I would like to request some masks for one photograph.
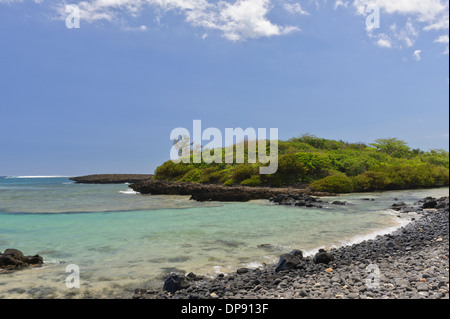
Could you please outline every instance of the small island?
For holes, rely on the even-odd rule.
[[[153,178],[153,174],[96,174],[94,175],[89,175],[76,177],[72,177],[69,179],[77,183],[90,184],[116,184],[131,183],[135,183]]]

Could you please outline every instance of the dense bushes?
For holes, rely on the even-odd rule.
[[[170,161],[164,163],[155,170],[155,178],[159,179],[189,182],[216,183],[225,185],[268,186],[281,186],[310,183],[310,188],[317,191],[333,192],[372,191],[377,190],[400,189],[423,187],[448,186],[449,182],[449,153],[443,150],[433,150],[426,152],[416,149],[410,149],[406,143],[395,138],[379,139],[369,145],[362,143],[350,143],[319,138],[311,135],[305,135],[286,141],[279,141],[278,171],[271,175],[259,175],[259,163],[253,164],[247,164],[247,151],[245,155],[246,164],[205,163],[185,164],[175,164]]]
[[[315,191],[327,192],[336,193],[348,193],[354,191],[354,183],[352,179],[343,174],[338,174],[340,175],[335,175],[329,176],[319,180],[315,181],[310,184],[310,188]]]

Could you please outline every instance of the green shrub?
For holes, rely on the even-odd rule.
[[[222,183],[227,180],[228,174],[224,171],[215,171],[208,174],[205,171],[201,177],[199,181],[201,183],[217,183],[221,182]]]
[[[327,192],[334,193],[348,193],[353,191],[354,187],[352,179],[343,174],[335,175],[326,177],[322,179],[315,181],[310,184],[310,188],[315,191]]]
[[[194,168],[187,172],[181,179],[181,181],[186,182],[199,182],[199,181],[201,177],[201,170],[196,168]]]
[[[248,179],[253,175],[256,173],[256,169],[253,165],[247,164],[240,164],[242,165],[237,165],[233,167],[231,175],[231,178],[240,183],[242,181]]]
[[[383,172],[373,171],[368,171],[353,178],[354,186],[354,191],[370,191],[386,189],[389,184],[390,186],[391,181],[387,173]]]
[[[237,184],[237,182],[233,179],[229,179],[225,181],[223,185],[226,186],[232,186]]]
[[[261,180],[260,175],[253,175],[252,177],[241,182],[240,184],[244,186],[257,186],[261,185]]]
[[[155,178],[158,179],[162,179],[173,180],[178,178],[182,178],[187,172],[193,168],[193,166],[189,164],[186,164],[182,163],[176,164],[171,161],[167,161],[160,166],[155,170]]]

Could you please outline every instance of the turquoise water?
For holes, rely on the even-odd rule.
[[[448,196],[448,188],[345,195],[338,199],[347,201],[353,205],[317,209],[279,206],[263,200],[246,203],[200,203],[191,201],[185,196],[146,196],[135,194],[125,185],[83,185],[71,183],[68,178],[0,178],[0,251],[10,248],[20,249],[26,254],[40,254],[45,260],[45,267],[0,275],[0,298],[51,298],[84,297],[106,298],[125,296],[129,290],[138,287],[159,287],[164,277],[172,271],[192,271],[198,274],[213,275],[218,272],[231,272],[240,267],[255,267],[275,262],[281,253],[297,248],[312,254],[317,248],[337,246],[375,236],[405,224],[409,219],[396,217],[388,208],[396,197],[401,201],[412,203],[426,196]],[[65,284],[66,268],[70,263],[80,266],[81,289],[68,289]],[[376,199],[372,201],[361,200],[368,197]],[[326,198],[331,201],[337,198]]]

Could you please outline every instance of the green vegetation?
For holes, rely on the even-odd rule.
[[[169,160],[156,169],[154,178],[158,179],[176,181],[206,183],[214,183],[227,185],[266,186],[304,186],[316,191],[343,193],[382,190],[419,188],[443,186],[449,186],[449,153],[443,150],[422,151],[418,149],[411,149],[405,142],[395,138],[379,139],[368,145],[361,143],[351,143],[320,138],[310,135],[305,135],[286,141],[279,141],[278,171],[271,175],[259,175],[259,167],[265,165],[260,163],[247,164],[247,144],[245,144],[245,164],[206,163],[176,164]],[[224,150],[215,150],[222,153],[224,159]],[[267,142],[267,153],[269,148]]]

